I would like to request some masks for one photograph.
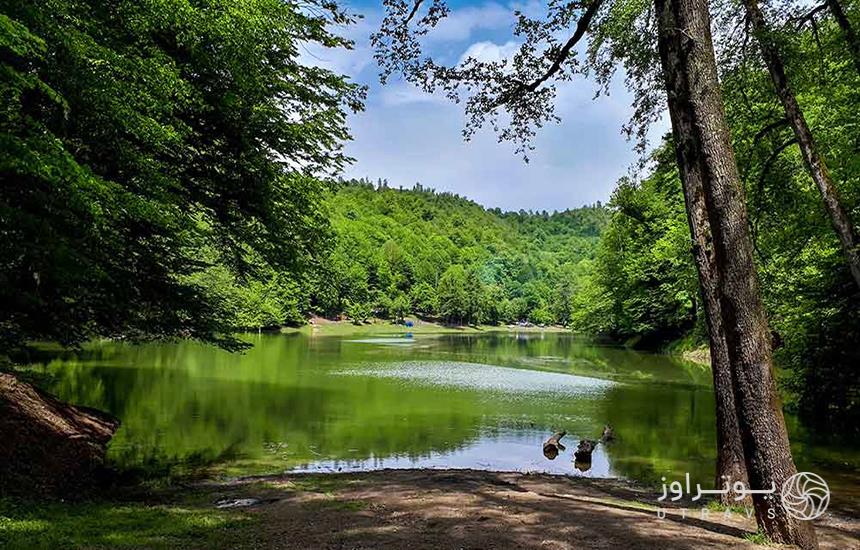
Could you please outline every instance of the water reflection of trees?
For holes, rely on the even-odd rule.
[[[436,344],[425,348],[429,354],[443,353],[458,360],[508,366],[532,368],[629,381],[635,380],[682,384],[694,386],[709,386],[711,381],[709,368],[662,354],[643,353],[612,346],[598,345],[587,339],[567,334],[535,333],[499,333],[442,335],[435,339]]]
[[[489,411],[473,392],[453,391],[441,392],[434,388],[410,387],[397,382],[363,377],[329,376],[325,357],[338,357],[348,363],[350,354],[338,349],[341,343],[311,353],[308,340],[285,341],[269,340],[245,356],[236,356],[193,344],[151,345],[136,347],[116,346],[98,358],[89,353],[85,360],[55,362],[50,369],[56,374],[53,391],[74,402],[105,409],[122,418],[123,425],[112,445],[110,457],[121,466],[158,468],[172,464],[213,462],[226,457],[264,460],[277,469],[319,456],[340,458],[400,454],[420,456],[430,452],[454,449],[482,434],[482,418]],[[275,454],[268,451],[272,442],[280,443]]]
[[[606,418],[618,435],[618,439],[607,447],[613,471],[624,477],[645,482],[659,482],[661,476],[679,480],[688,471],[693,481],[711,487],[713,483],[716,445],[713,395],[709,389],[681,388],[669,386],[628,384],[617,386],[608,392],[605,404]]]
[[[67,400],[108,410],[122,419],[123,425],[111,447],[111,458],[121,466],[167,469],[176,464],[202,465],[226,461],[271,472],[326,458],[344,460],[397,456],[414,458],[455,451],[484,438],[567,429],[570,438],[598,436],[605,422],[614,426],[619,439],[607,449],[613,473],[642,481],[659,481],[660,476],[681,477],[685,471],[701,483],[710,483],[713,474],[714,442],[713,397],[707,385],[709,371],[663,357],[592,345],[574,337],[489,335],[418,338],[411,347],[362,344],[343,339],[265,336],[245,355],[234,355],[189,342],[135,346],[108,344],[91,347],[78,356],[65,355],[47,363],[47,370],[54,374],[54,391]],[[463,361],[600,376],[620,382],[602,394],[584,395],[538,394],[514,395],[463,388],[425,386],[403,380],[337,374],[363,364],[413,360]],[[801,445],[800,459],[822,448]]]

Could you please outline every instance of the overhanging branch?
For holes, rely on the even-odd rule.
[[[576,29],[574,33],[563,46],[549,68],[542,76],[526,86],[526,91],[533,92],[540,86],[560,70],[562,64],[569,56],[572,49],[586,33],[592,19],[604,0],[593,0],[582,17],[578,20]]]
[[[778,128],[783,127],[788,125],[787,119],[783,118],[778,120],[767,125],[755,134],[753,141],[753,147],[757,146],[761,139],[763,138],[772,131]]]
[[[827,8],[827,4],[825,3],[817,6],[812,9],[803,15],[789,19],[788,23],[796,22],[796,28],[800,29],[806,22],[813,21],[815,16],[820,12]]]
[[[410,12],[407,17],[404,21],[403,25],[408,25],[411,20],[412,20],[417,13],[424,0],[416,0]]]
[[[590,24],[594,16],[602,4],[604,0],[593,0],[586,10],[582,17],[577,21],[577,25],[572,36],[568,39],[559,51],[554,57],[551,65],[542,75],[530,83],[519,83],[514,89],[498,98],[497,104],[501,105],[509,103],[526,93],[533,93],[543,84],[560,71],[563,63],[569,57],[572,50],[587,32]]]

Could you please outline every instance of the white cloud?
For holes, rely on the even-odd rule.
[[[550,124],[540,130],[528,165],[523,162],[509,143],[499,144],[492,130],[480,131],[470,143],[463,142],[464,107],[450,103],[442,94],[428,94],[399,79],[383,87],[379,86],[368,38],[379,23],[380,12],[375,11],[357,25],[344,31],[357,42],[355,52],[315,51],[307,60],[349,75],[370,87],[365,111],[348,119],[355,140],[347,144],[347,153],[357,159],[344,175],[351,177],[387,178],[393,185],[412,186],[415,182],[464,195],[486,206],[508,209],[562,209],[608,199],[618,177],[624,175],[636,157],[620,130],[631,114],[630,97],[624,87],[621,72],[611,86],[611,95],[593,100],[596,84],[581,77],[559,85],[556,105],[562,124]],[[426,52],[443,62],[454,63],[468,56],[488,62],[512,57],[518,47],[511,32],[514,22],[511,6],[491,1],[458,8],[425,38]],[[517,7],[534,16],[546,9],[535,0],[518,2]],[[655,139],[669,126],[665,120],[655,126]]]
[[[436,43],[460,41],[468,40],[475,31],[484,30],[499,30],[512,27],[514,20],[512,8],[495,2],[488,2],[481,5],[466,7],[452,10],[450,14],[438,23],[436,27],[426,36],[426,43]]]
[[[403,81],[397,81],[382,88],[380,95],[382,104],[388,106],[395,106],[413,103],[425,103],[444,104],[448,102],[445,97],[437,94],[429,94],[415,86]]]
[[[375,68],[372,50],[369,43],[369,35],[378,28],[381,18],[379,12],[372,12],[361,18],[351,25],[331,26],[329,30],[334,34],[353,41],[354,45],[352,49],[340,48],[326,48],[315,43],[311,44],[305,43],[299,45],[299,63],[318,66],[332,71],[338,74],[342,74],[352,77],[356,77],[372,64]]]
[[[463,63],[468,58],[473,58],[479,61],[486,62],[496,62],[511,59],[519,48],[519,44],[513,41],[509,41],[501,45],[496,44],[490,41],[481,41],[470,45],[460,58],[459,63]]]

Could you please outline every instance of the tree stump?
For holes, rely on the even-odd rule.
[[[578,470],[582,472],[586,472],[591,469],[592,465],[590,461],[586,462],[578,461],[574,460],[574,467]]]
[[[12,495],[41,496],[74,496],[93,482],[96,474],[103,466],[107,444],[120,425],[117,419],[101,411],[64,403],[9,374],[0,374],[0,470],[0,496]]]
[[[561,451],[565,450],[565,447],[560,443],[560,439],[566,435],[565,430],[560,432],[557,432],[546,441],[543,446],[543,455],[550,460],[554,460]]]

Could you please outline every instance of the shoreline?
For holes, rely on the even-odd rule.
[[[694,363],[710,367],[711,363],[710,348],[707,346],[703,346],[683,351],[679,353],[672,353],[673,355],[677,355],[686,360]]]
[[[277,332],[284,334],[303,334],[311,336],[357,336],[403,334],[471,334],[475,335],[497,333],[573,333],[569,329],[556,325],[540,327],[536,326],[501,325],[450,325],[433,321],[423,320],[408,316],[406,320],[412,322],[413,326],[409,327],[382,319],[373,319],[366,323],[356,324],[348,320],[330,320],[318,317],[310,318],[308,323],[299,327],[288,327],[280,328]]]

